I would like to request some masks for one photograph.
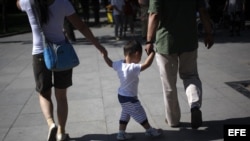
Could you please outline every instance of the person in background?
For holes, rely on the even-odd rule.
[[[113,8],[111,4],[109,3],[106,7],[107,14],[106,12],[107,16],[107,21],[111,26],[112,28],[114,23],[113,18]]]
[[[240,36],[240,32],[242,28],[242,22],[244,22],[243,17],[244,17],[245,5],[245,0],[226,0],[224,11],[227,11],[228,14],[230,18],[229,17],[230,21],[230,36],[234,36],[236,33],[239,37]]]
[[[220,26],[222,26],[221,23],[223,19],[224,21],[223,16],[226,16],[222,13],[224,13],[225,1],[227,0],[207,0],[210,6],[209,12],[208,10],[210,16],[214,23],[215,23],[217,29]]]
[[[80,1],[82,8],[82,14],[84,22],[88,24],[89,23],[90,13],[88,12],[90,12],[89,8],[90,4],[89,6],[89,0],[80,0]]]
[[[49,130],[47,141],[69,141],[69,136],[66,132],[66,125],[68,114],[67,87],[72,86],[72,76],[73,70],[71,69],[65,71],[61,71],[57,72],[51,71],[46,68],[43,56],[44,45],[43,41],[43,37],[40,30],[37,19],[39,19],[42,29],[47,40],[51,42],[56,44],[60,44],[66,42],[65,36],[63,32],[63,27],[65,18],[89,40],[102,54],[107,54],[106,50],[98,41],[94,36],[91,31],[76,13],[71,3],[67,0],[34,0],[35,5],[37,14],[35,14],[31,6],[30,0],[17,0],[16,3],[18,8],[23,11],[27,13],[30,25],[32,30],[33,42],[33,48],[32,52],[33,60],[33,69],[36,87],[36,91],[38,92],[40,105],[44,117],[47,122]],[[54,89],[57,107],[57,119],[58,123],[56,125],[53,111],[54,107],[54,104],[51,98],[52,94],[52,86]],[[35,18],[33,18],[37,15],[39,15]]]
[[[119,132],[117,135],[117,140],[123,140],[132,139],[133,137],[132,135],[125,132],[127,125],[131,117],[137,122],[143,126],[146,130],[145,135],[152,137],[159,137],[162,133],[161,129],[152,128],[148,121],[145,111],[140,102],[138,98],[138,87],[139,79],[138,77],[141,71],[143,71],[148,68],[149,68],[153,61],[155,54],[153,50],[142,64],[138,63],[141,61],[142,53],[142,47],[140,43],[136,40],[130,40],[124,47],[124,59],[113,62],[108,56],[107,54],[103,56],[105,61],[109,67],[113,68],[117,73],[120,80],[120,86],[118,90],[118,99],[121,105],[122,109],[119,125]]]
[[[130,32],[133,36],[134,32],[134,11],[133,6],[134,2],[133,4],[132,0],[123,0],[125,1],[124,16],[125,14],[124,25],[124,36],[126,36],[127,28],[128,30],[128,24],[130,28]]]
[[[187,99],[191,113],[191,128],[196,129],[202,125],[202,113],[200,109],[202,105],[202,84],[199,77],[197,65],[198,43],[197,31],[196,16],[196,12],[198,11],[205,30],[204,39],[205,46],[209,49],[211,48],[214,42],[213,41],[212,30],[208,13],[206,10],[205,1],[201,0],[190,1],[180,0],[169,1],[163,0],[150,0],[149,11],[148,29],[146,46],[145,48],[148,54],[152,53],[155,43],[156,49],[156,59],[158,66],[163,90],[165,110],[165,120],[168,125],[172,127],[179,127],[181,114],[177,93],[177,88],[176,84],[177,80],[177,73],[179,70],[179,75],[183,82]]]
[[[94,18],[94,24],[96,25],[100,24],[100,4],[99,0],[91,0],[92,12],[93,10]]]
[[[138,0],[139,6],[140,4],[140,8],[141,18],[140,16],[141,22],[141,35],[143,40],[146,40],[147,33],[148,19],[148,12],[149,4],[149,0]]]
[[[115,25],[114,29],[115,27],[115,38],[116,40],[120,40],[123,34],[123,26],[124,20],[123,22],[124,10],[125,4],[124,0],[111,0],[111,4],[113,9],[113,16]]]

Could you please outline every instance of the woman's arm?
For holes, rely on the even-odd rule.
[[[71,15],[66,18],[71,22],[73,26],[81,32],[86,38],[88,40],[94,44],[95,46],[101,53],[106,54],[107,52],[106,50],[99,42],[94,36],[92,32],[89,28],[81,19],[76,13],[75,13]]]
[[[102,56],[104,57],[104,59],[108,66],[112,68],[113,61],[106,55]]]

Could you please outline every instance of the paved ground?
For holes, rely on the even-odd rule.
[[[215,44],[213,48],[209,50],[205,49],[202,42],[200,42],[198,65],[204,91],[202,112],[204,122],[202,127],[197,130],[190,129],[190,114],[182,83],[179,78],[177,83],[181,108],[181,121],[183,126],[180,128],[170,128],[164,121],[164,112],[161,85],[157,66],[155,61],[150,68],[142,73],[140,77],[139,96],[143,105],[145,108],[150,122],[153,127],[164,129],[164,135],[154,141],[191,141],[212,140],[223,141],[223,125],[228,124],[250,124],[250,106],[249,91],[245,89],[250,82],[250,33],[249,29],[242,32],[241,37],[228,37],[226,31],[217,31],[215,38]],[[114,71],[105,64],[99,52],[76,31],[77,43],[74,45],[82,63],[74,71],[73,79],[74,85],[68,90],[69,112],[67,130],[73,141],[91,141],[95,140],[106,141],[114,141],[118,126],[120,107],[117,100],[117,94],[118,80]],[[0,38],[0,126],[0,140],[5,141],[45,141],[47,134],[47,126],[40,109],[37,95],[34,89],[34,84],[31,58],[31,50],[32,38],[30,33],[22,34]],[[113,38],[113,29],[109,26],[91,27],[94,33],[100,40],[109,52],[110,57],[114,60],[123,58],[122,46],[127,40],[115,41]],[[132,120],[128,126],[127,132],[134,134],[137,141],[143,141],[152,140],[145,137],[143,128]],[[225,83],[230,82],[239,90],[244,91],[245,96]],[[235,82],[240,81],[242,85]],[[143,60],[146,57],[144,53]]]

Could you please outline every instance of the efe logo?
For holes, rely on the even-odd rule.
[[[250,141],[250,125],[224,125],[224,141],[238,140],[241,141]]]
[[[228,136],[246,136],[246,129],[228,129]]]

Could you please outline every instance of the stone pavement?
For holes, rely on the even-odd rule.
[[[200,76],[203,83],[203,104],[202,109],[204,124],[197,130],[190,129],[190,113],[186,97],[183,88],[181,80],[179,78],[177,84],[179,95],[179,100],[181,108],[181,117],[182,127],[178,128],[170,128],[164,121],[163,99],[161,85],[157,66],[155,60],[151,67],[140,75],[139,96],[148,116],[150,122],[154,127],[163,129],[164,135],[160,138],[152,139],[155,141],[206,141],[210,140],[223,141],[223,125],[228,124],[250,124],[250,105],[249,92],[247,88],[250,78],[250,31],[248,29],[242,32],[242,36],[238,37],[228,37],[225,31],[218,31],[215,36],[215,44],[212,49],[208,50],[204,47],[203,43],[199,42],[200,45],[198,63]],[[121,109],[117,99],[117,95],[118,79],[115,72],[105,64],[99,52],[75,30],[77,41],[74,46],[80,58],[81,64],[74,69],[73,80],[73,86],[68,89],[69,111],[67,126],[67,131],[70,135],[72,141],[114,141],[116,133],[118,130],[118,122]],[[39,106],[38,96],[34,89],[34,84],[32,68],[32,58],[31,53],[32,39],[31,32],[7,37],[0,38],[0,140],[5,141],[45,141],[47,136],[48,127],[44,119]],[[93,32],[107,49],[110,57],[114,60],[123,58],[123,54],[122,47],[128,38],[118,41],[113,40],[113,28],[106,25],[101,27],[91,27]],[[128,125],[127,132],[134,134],[136,141],[145,141],[152,140],[144,136],[144,129],[132,119]],[[236,87],[244,93],[244,95],[231,87],[225,82],[230,82]],[[145,59],[146,55],[144,52],[142,59]]]

